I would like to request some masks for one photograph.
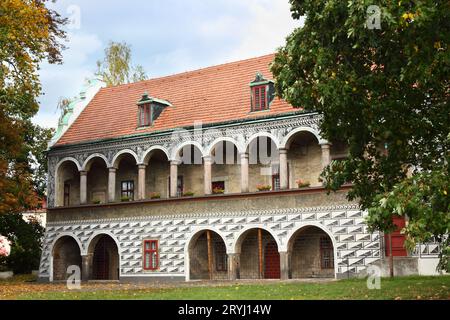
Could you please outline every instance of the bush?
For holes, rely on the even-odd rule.
[[[41,226],[37,220],[33,219],[26,221],[23,219],[21,214],[4,214],[0,216],[0,234],[5,235],[11,242],[11,251],[9,256],[1,258],[0,263],[3,267],[13,271],[16,274],[22,274],[31,273],[31,271],[39,268],[42,243],[45,229]]]

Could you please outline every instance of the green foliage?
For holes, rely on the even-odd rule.
[[[23,218],[21,214],[5,214],[0,216],[0,233],[8,238],[11,242],[11,251],[9,256],[3,259],[0,263],[4,264],[16,274],[30,273],[32,270],[36,270],[39,266],[44,229],[37,221],[32,219],[26,222]]]
[[[324,170],[322,177],[329,190],[335,190],[350,180],[354,185],[348,196],[350,200],[358,199],[363,209],[380,206],[378,195],[387,194],[396,188],[402,189],[401,183],[407,185],[416,179],[428,179],[427,175],[442,172],[446,156],[450,149],[450,141],[446,139],[450,131],[450,85],[450,56],[448,42],[450,38],[450,1],[380,1],[352,0],[348,1],[302,0],[290,0],[293,18],[307,15],[304,26],[295,30],[288,36],[285,46],[279,49],[272,67],[276,80],[277,93],[293,105],[322,114],[321,133],[327,140],[343,142],[348,145],[348,159],[333,163]],[[381,209],[379,211],[371,210],[371,216],[378,211],[378,216],[369,218],[369,224],[388,232],[393,214]],[[377,4],[381,10],[381,29],[368,29],[366,24],[368,6]],[[430,235],[441,236],[442,229],[421,229],[416,232],[412,229],[405,230],[411,239]],[[424,206],[416,204],[417,214],[410,218],[410,223],[427,212],[422,210]],[[436,224],[442,223],[441,215],[435,213]],[[437,182],[432,179],[427,181],[432,189],[432,184]],[[405,180],[409,175],[420,177]],[[422,193],[415,196],[422,200]],[[410,192],[420,192],[414,188]]]
[[[148,79],[142,66],[138,65],[134,67],[132,66],[131,51],[131,47],[126,42],[120,43],[111,41],[105,51],[105,57],[103,61],[97,61],[97,68],[98,66],[97,75],[109,86],[114,86]]]

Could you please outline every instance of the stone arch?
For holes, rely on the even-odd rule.
[[[52,242],[50,253],[51,251],[51,281],[60,281],[68,279],[67,269],[69,266],[76,265],[80,268],[81,272],[82,264],[82,260],[81,256],[82,248],[81,243],[78,238],[74,235],[70,233],[62,233]]]
[[[91,165],[93,160],[97,158],[99,158],[103,160],[106,166],[107,167],[111,166],[110,165],[105,155],[99,153],[95,153],[91,155],[84,161],[81,171],[89,171]]]
[[[87,247],[87,255],[89,258],[89,279],[98,280],[120,280],[120,245],[116,238],[109,232],[97,232],[90,237]]]
[[[260,137],[266,137],[271,139],[277,148],[279,148],[280,143],[278,138],[276,136],[269,132],[259,132],[252,135],[247,139],[245,147],[246,152],[250,151],[249,150],[249,147],[253,140],[254,140]]]
[[[185,245],[185,271],[186,281],[193,280],[206,279],[223,280],[228,278],[228,256],[227,256],[229,249],[226,243],[226,239],[217,228],[212,227],[198,229],[190,235]],[[210,233],[211,249],[211,261],[209,259],[208,248],[207,235],[208,231]],[[212,270],[209,270],[209,263],[211,262]]]
[[[128,149],[125,149],[120,151],[115,154],[111,163],[112,167],[116,168],[116,169],[118,168],[121,156],[125,154],[130,154],[135,160],[137,165],[138,163],[139,165],[139,158],[137,154],[132,150]]]
[[[239,249],[238,251],[237,249],[239,245],[239,242],[244,234],[250,230],[255,229],[262,229],[270,233],[275,240],[278,246],[278,248],[282,248],[282,243],[281,241],[274,232],[273,230],[266,226],[256,225],[250,225],[243,228],[235,235],[233,244],[232,244],[230,253],[240,253]],[[278,250],[281,251],[283,250]]]
[[[55,206],[64,206],[64,185],[67,178],[72,177],[71,184],[73,184],[73,188],[71,188],[69,198],[71,198],[75,194],[73,203],[68,204],[71,205],[75,205],[79,204],[79,188],[80,180],[79,173],[82,169],[82,167],[78,161],[74,158],[70,157],[66,157],[59,161],[55,168],[54,183],[55,181]],[[73,172],[62,172],[62,167],[73,165],[72,166],[74,167],[70,170]]]
[[[152,152],[157,150],[162,151],[166,156],[168,160],[170,155],[170,154],[168,150],[164,147],[159,145],[154,145],[156,146],[152,146],[146,150],[143,154],[142,158],[140,162],[147,165],[150,159],[151,155]]]
[[[201,156],[204,157],[205,155],[205,153],[202,145],[198,142],[189,140],[190,141],[186,141],[178,145],[173,149],[170,157],[170,161],[175,161],[180,160],[179,152],[180,154],[180,152],[185,146],[192,145],[197,148],[200,152]]]
[[[280,150],[281,149],[289,149],[289,145],[292,138],[297,134],[301,132],[308,132],[312,134],[317,138],[318,144],[324,144],[329,142],[327,140],[322,138],[319,132],[310,127],[308,127],[302,126],[304,127],[299,127],[291,131],[284,137],[283,138],[279,145]]]
[[[322,224],[314,222],[299,224],[288,233],[285,250],[289,253],[289,270],[290,278],[313,277],[336,277],[337,270],[337,242],[331,231]],[[329,258],[333,259],[331,266],[327,266],[325,269],[317,271],[313,269],[322,269],[322,250],[321,246],[322,238],[331,240],[331,249],[328,245],[326,249]],[[332,249],[332,255],[330,252]]]
[[[239,278],[244,279],[252,279],[267,278],[280,279],[281,275],[280,258],[280,248],[281,244],[277,236],[271,230],[266,227],[255,226],[251,226],[240,231],[233,246],[236,254],[239,266]]]
[[[219,142],[229,142],[233,144],[235,146],[239,153],[241,153],[245,152],[245,146],[244,146],[236,140],[234,138],[228,137],[219,137],[209,144],[205,150],[205,155],[207,156],[211,156],[211,154],[215,147]]]

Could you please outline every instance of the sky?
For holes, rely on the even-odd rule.
[[[125,42],[131,45],[133,63],[143,66],[149,78],[173,74],[237,60],[249,58],[271,53],[284,44],[286,38],[295,28],[300,26],[302,22],[291,18],[289,0],[96,0],[59,0],[49,6],[71,21],[65,28],[68,34],[67,48],[63,53],[63,64],[57,65],[42,64],[39,73],[44,94],[39,98],[40,110],[33,120],[37,124],[46,127],[56,127],[59,115],[57,104],[60,97],[72,97],[77,95],[87,77],[92,77],[96,69],[96,61],[103,59],[105,48],[110,41]]]

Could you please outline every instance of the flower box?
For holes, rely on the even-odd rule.
[[[150,198],[153,199],[160,199],[161,197],[160,193],[154,192],[153,191],[150,195]]]
[[[219,188],[214,188],[212,191],[213,194],[224,194],[224,191],[226,190]]]
[[[269,185],[257,185],[256,187],[258,191],[269,191],[271,190],[271,186]]]
[[[310,182],[308,181],[304,181],[300,179],[296,181],[298,188],[305,188],[310,187]]]
[[[187,191],[183,193],[183,196],[186,197],[190,197],[194,196],[195,193],[191,191]]]

